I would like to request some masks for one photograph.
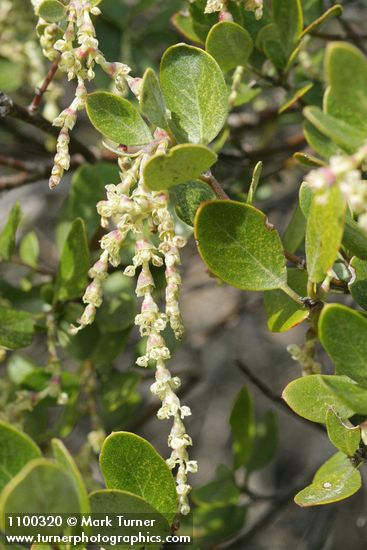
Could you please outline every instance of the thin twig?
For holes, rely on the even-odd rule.
[[[235,362],[236,364],[246,377],[270,400],[277,405],[284,411],[292,415],[292,417],[298,420],[306,425],[324,433],[325,431],[321,424],[316,423],[312,423],[302,417],[298,416],[294,416],[291,410],[285,402],[279,395],[275,394],[269,386],[268,386],[251,371],[241,360],[237,359]]]
[[[60,54],[52,64],[41,86],[37,88],[33,99],[28,109],[29,113],[33,115],[37,110],[41,102],[42,98],[44,94],[47,90],[58,68],[59,58],[60,60]]]
[[[221,185],[210,171],[208,171],[202,175],[200,179],[209,184],[209,185],[217,196],[219,198],[225,200],[230,200],[230,198],[223,189]]]
[[[28,109],[14,102],[7,94],[0,92],[0,118],[11,117],[36,127],[44,132],[57,137],[60,129],[54,126],[42,116],[38,114],[30,114]],[[87,161],[92,163],[96,162],[97,158],[93,151],[92,151],[77,139],[73,136],[71,136],[70,143],[70,148],[72,152],[82,154]]]

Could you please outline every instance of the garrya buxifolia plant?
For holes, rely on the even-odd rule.
[[[280,333],[302,323],[309,324],[304,345],[290,345],[288,350],[301,367],[302,376],[287,385],[282,396],[291,409],[310,421],[325,425],[328,437],[338,452],[318,470],[311,484],[294,497],[300,506],[327,504],[353,495],[361,486],[360,468],[367,455],[367,345],[365,340],[367,297],[367,182],[364,178],[367,158],[367,60],[355,45],[340,41],[328,43],[324,59],[318,59],[312,47],[312,37],[319,27],[343,13],[338,3],[325,12],[312,10],[301,0],[222,0],[193,0],[171,19],[176,27],[194,46],[181,43],[168,48],[161,58],[159,78],[151,67],[141,77],[133,77],[126,63],[107,61],[100,49],[93,18],[102,15],[98,1],[31,0],[38,18],[37,31],[43,54],[76,85],[74,100],[52,122],[60,128],[49,186],[55,188],[70,165],[71,131],[82,108],[102,137],[106,151],[118,164],[118,171],[103,163],[80,168],[63,214],[65,234],[60,228],[61,257],[57,277],[47,281],[48,307],[46,318],[1,305],[0,343],[4,349],[17,349],[31,344],[38,321],[48,337],[48,378],[41,383],[34,379],[34,367],[12,363],[11,378],[31,388],[38,407],[47,397],[66,407],[76,396],[74,378],[63,372],[58,353],[60,344],[73,353],[73,343],[81,340],[84,330],[117,335],[113,344],[119,353],[118,339],[126,339],[134,319],[145,346],[135,361],[139,367],[155,367],[155,380],[150,391],[162,401],[157,417],[173,420],[168,442],[172,452],[166,463],[145,440],[125,432],[114,433],[103,442],[100,461],[105,482],[120,507],[133,505],[142,513],[152,509],[163,516],[161,529],[168,531],[177,511],[185,515],[190,511],[188,474],[197,471],[197,463],[189,457],[188,448],[193,444],[183,420],[192,413],[177,396],[181,381],[169,372],[169,330],[179,340],[184,329],[179,308],[180,274],[180,251],[192,226],[198,250],[210,273],[226,283],[246,291],[263,291],[269,330]],[[311,151],[295,153],[297,161],[308,168],[299,192],[299,204],[282,238],[263,212],[253,206],[261,176],[261,163],[256,165],[246,198],[228,196],[211,172],[229,136],[228,112],[256,100],[263,87],[283,88],[287,94],[278,112],[302,111],[304,137]],[[240,470],[250,473],[268,464],[276,446],[276,425],[271,413],[256,425],[247,388],[238,395],[230,419],[233,442],[233,469],[219,467],[214,482],[193,492],[198,530],[212,516],[233,518],[225,526],[204,528],[203,544],[229,539],[243,527],[245,508],[241,503]],[[1,428],[2,450],[11,445],[22,459],[10,465],[9,454],[0,452],[3,467],[1,511],[19,511],[24,504],[18,496],[37,480],[54,475],[54,483],[63,486],[62,499],[70,501],[70,511],[99,511],[112,506],[110,493],[98,490],[88,496],[75,466],[59,439],[52,442],[55,462],[41,457],[40,449],[25,435],[3,422]],[[89,443],[98,453],[106,434],[93,404],[95,376],[90,362],[101,362],[101,349],[82,357],[86,401],[94,424]],[[107,322],[111,289],[116,281],[131,293],[129,278],[135,280],[135,295],[142,300],[137,314],[133,298],[124,298],[123,333]],[[98,218],[82,209],[96,202],[88,184],[94,179],[107,196],[97,200],[97,210],[104,233],[100,240],[100,253],[90,270],[88,243],[97,232]],[[0,236],[0,255],[5,262],[12,259],[21,210],[15,206]],[[21,242],[19,253],[23,264],[38,271],[38,242],[33,233]],[[12,411],[8,407],[6,421],[32,407],[26,389],[19,391]],[[111,78],[112,91],[87,91],[99,68]],[[317,353],[319,341],[335,365],[335,374],[327,374]],[[85,307],[75,324],[77,301],[84,289],[87,271],[91,280],[82,297]],[[155,271],[164,268],[164,307]],[[156,472],[143,492],[139,483],[148,469]],[[228,487],[228,500],[215,496],[220,485]],[[71,307],[58,318],[51,314],[64,303]],[[346,293],[356,301],[352,308],[340,302]],[[69,432],[62,423],[58,436]],[[129,306],[129,321],[124,315]]]

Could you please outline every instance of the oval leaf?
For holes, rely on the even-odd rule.
[[[358,470],[353,466],[345,455],[339,453],[324,464],[316,474],[312,484],[298,493],[294,499],[297,504],[302,507],[328,504],[340,501],[351,496],[358,491],[361,486],[361,476]]]
[[[150,122],[159,128],[168,129],[168,123],[166,113],[166,108],[164,102],[163,97],[158,78],[155,73],[150,67],[144,73],[140,97],[141,112],[150,120]]]
[[[5,514],[48,514],[52,515],[57,514],[74,514],[80,511],[77,492],[71,479],[61,466],[55,462],[41,458],[31,461],[10,481],[3,491],[0,500],[0,516],[1,526],[5,528]],[[28,527],[22,526],[22,534],[27,534],[35,531],[35,527]]]
[[[359,386],[346,377],[341,376],[319,375],[311,375],[297,379],[288,384],[284,391],[282,396],[291,409],[299,415],[313,422],[325,423],[328,409],[331,407],[343,418],[349,418],[359,411],[355,410],[362,408],[367,412],[367,392]]]
[[[253,43],[250,34],[242,27],[236,23],[227,21],[222,21],[212,27],[206,39],[206,50],[217,62],[221,69],[225,72],[229,71],[237,67],[246,65],[253,48]]]
[[[367,388],[367,321],[363,315],[343,305],[337,304],[329,304],[324,307],[319,320],[319,334],[320,340],[325,349],[335,364],[337,374],[348,376],[363,386]]]
[[[108,488],[127,491],[140,496],[155,508],[171,522],[177,511],[177,497],[174,479],[166,463],[163,459],[149,443],[139,436],[126,432],[115,432],[105,440],[100,457],[101,469]]]
[[[54,23],[60,21],[65,17],[66,13],[66,9],[64,5],[60,1],[56,0],[45,0],[38,6],[38,13],[41,18],[48,22]]]
[[[269,290],[286,286],[287,278],[284,255],[281,242],[277,231],[268,225],[264,214],[252,206],[233,201],[214,201],[204,204],[198,211],[195,221],[195,234],[198,245],[199,252],[203,260],[214,274],[227,283],[245,290]]]
[[[152,139],[151,134],[146,124],[134,106],[127,100],[108,92],[96,92],[89,95],[87,99],[87,112],[91,122],[98,131],[106,137],[117,143],[127,145],[139,145],[149,143]]]
[[[336,259],[342,240],[344,229],[346,202],[338,186],[334,185],[321,193],[315,193],[312,197],[310,211],[308,216],[306,232],[306,253],[308,273],[310,281],[317,283],[322,281],[326,276],[327,272],[333,265]]]
[[[202,172],[206,171],[214,164],[218,156],[205,146],[199,145],[184,144],[178,145],[169,150],[167,154],[162,154],[154,156],[146,163],[144,170],[144,182],[148,188],[156,191],[169,188],[173,186],[187,181],[200,176]]]
[[[215,138],[225,123],[228,109],[228,94],[223,75],[217,63],[209,54],[198,48],[179,44],[168,49],[162,58],[160,76],[164,100],[171,113],[171,127],[177,139],[182,142],[202,143],[207,144]]]
[[[41,456],[41,452],[35,443],[25,434],[6,423],[0,421],[0,493],[5,486],[28,462]]]
[[[359,427],[355,427],[347,420],[341,419],[337,413],[332,409],[330,409],[327,414],[326,419],[327,432],[330,441],[333,445],[347,456],[352,457],[359,447],[360,444],[361,434]]]

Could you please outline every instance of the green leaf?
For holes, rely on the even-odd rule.
[[[332,140],[327,137],[322,133],[312,124],[307,120],[303,123],[303,130],[305,138],[310,147],[317,153],[323,157],[328,158],[334,155],[338,152],[338,147]]]
[[[218,13],[204,14],[207,0],[197,0],[189,4],[189,13],[191,17],[193,30],[202,43],[204,44],[208,33],[213,25],[217,23],[218,19]]]
[[[198,210],[195,221],[195,234],[200,255],[211,271],[218,277],[227,283],[244,290],[268,290],[286,286],[286,273],[285,260],[281,242],[277,231],[267,224],[266,216],[252,206],[233,201],[213,201],[205,204]]]
[[[39,243],[37,235],[34,231],[29,231],[23,238],[20,243],[19,252],[20,257],[23,261],[31,266],[36,267],[38,262],[39,254]]]
[[[295,90],[291,90],[291,91],[286,97],[285,101],[281,107],[279,108],[279,112],[280,114],[284,112],[294,105],[300,99],[310,91],[314,84],[312,83],[308,83],[305,85],[303,85],[299,87]]]
[[[16,349],[28,346],[32,342],[34,331],[34,326],[32,317],[30,313],[22,311],[0,307],[0,346],[10,349]]]
[[[367,341],[366,337],[367,329],[367,321],[363,315],[341,304],[328,304],[323,309],[319,321],[319,336],[321,342],[328,354],[334,362],[337,374],[348,376],[363,386],[367,388]]]
[[[325,192],[313,194],[307,223],[306,236],[306,255],[308,272],[310,281],[317,283],[322,281],[336,260],[339,249],[341,245],[344,229],[346,205],[346,201],[338,186],[335,185],[328,188]]]
[[[111,183],[116,184],[120,181],[117,167],[113,165],[105,163],[97,163],[92,166],[85,163],[75,171],[71,180],[71,185],[59,219],[56,231],[56,239],[59,250],[61,250],[72,224],[76,218],[80,217],[84,221],[87,234],[89,240],[93,238],[100,226],[100,217],[96,209],[96,204],[105,197],[105,185]]]
[[[365,132],[352,126],[347,122],[323,112],[317,107],[306,107],[303,111],[304,117],[320,131],[323,134],[335,142],[340,147],[346,151],[352,153],[362,145],[366,138]]]
[[[362,259],[367,260],[367,236],[365,231],[360,227],[358,223],[351,218],[347,218],[343,238],[343,243],[348,250],[354,255]]]
[[[215,479],[209,483],[194,490],[192,494],[192,498],[195,504],[200,505],[221,506],[233,504],[234,506],[238,503],[240,495],[240,491],[235,482],[233,474],[227,466],[219,465],[216,470]]]
[[[218,156],[205,146],[199,145],[183,144],[176,146],[169,150],[167,154],[161,154],[153,156],[147,163],[144,168],[144,182],[148,188],[156,191],[169,188],[175,185],[182,183],[200,176],[202,172],[206,171],[214,164]]]
[[[245,385],[239,393],[234,404],[230,417],[230,422],[232,438],[232,449],[234,460],[234,468],[238,469],[246,465],[251,454],[255,428],[253,414],[253,407],[251,395],[247,387]]]
[[[273,458],[278,445],[278,434],[277,417],[273,411],[267,411],[264,415],[261,421],[256,423],[255,435],[252,446],[250,457],[246,466],[248,472],[255,471],[264,468]]]
[[[9,481],[30,461],[41,456],[41,452],[35,443],[27,435],[10,425],[0,421],[0,493]]]
[[[209,200],[213,200],[217,197],[208,184],[200,180],[196,180],[194,181],[190,181],[176,186],[171,190],[170,194],[175,206],[177,216],[189,226],[193,226],[196,213],[201,204],[202,203]]]
[[[2,230],[0,234],[0,260],[9,260],[13,254],[15,246],[16,232],[20,222],[21,218],[21,209],[18,201],[13,207],[10,213],[6,223]]]
[[[147,441],[137,435],[126,432],[117,432],[112,434],[105,440],[100,457],[101,469],[108,488],[128,491],[145,499],[150,505],[154,507],[171,522],[177,511],[177,497],[174,479],[165,461]]]
[[[343,42],[334,42],[329,44],[326,51],[325,60],[326,77],[329,84],[329,88],[325,98],[324,107],[326,112],[354,127],[357,135],[361,133],[365,139],[367,128],[367,61],[364,54],[356,47],[351,44]],[[353,86],[348,85],[353,81]]]
[[[283,243],[284,249],[291,253],[295,253],[299,248],[303,241],[305,237],[306,225],[306,221],[301,209],[299,205],[297,205],[294,211],[291,219],[285,231],[282,239]]]
[[[222,541],[230,539],[243,528],[246,514],[246,508],[231,505],[225,506],[203,506],[196,508],[193,517],[193,538],[197,544],[200,544],[199,548],[206,548],[208,543],[217,545]]]
[[[307,167],[318,168],[322,167],[327,165],[326,162],[314,156],[307,153],[306,153],[297,152],[293,154],[293,156],[299,163]]]
[[[72,299],[80,296],[86,288],[87,276],[89,268],[89,253],[84,222],[78,217],[72,225],[62,251],[56,281],[56,293],[57,299],[63,301]]]
[[[353,254],[362,259],[367,259],[367,233],[349,216],[347,210],[342,244]],[[300,189],[299,198],[299,204],[306,219],[309,215],[313,194],[307,182],[303,182]]]
[[[337,413],[332,408],[327,412],[326,421],[327,431],[330,442],[339,450],[348,456],[352,457],[359,447],[361,436],[359,427],[355,427],[347,420],[341,419]]]
[[[256,165],[253,171],[252,178],[250,186],[248,193],[246,202],[251,205],[253,203],[258,185],[260,180],[261,175],[263,166],[263,164],[260,160]]]
[[[216,137],[226,121],[228,106],[228,94],[223,75],[217,63],[209,54],[198,48],[180,44],[170,47],[163,55],[160,72],[161,85],[165,102],[171,113],[171,127],[177,139],[182,142],[202,143],[207,144]]]
[[[18,89],[22,85],[24,77],[24,68],[20,60],[15,63],[1,56],[0,57],[0,88],[3,92],[7,93],[11,93]]]
[[[327,375],[311,375],[292,381],[285,389],[282,396],[292,410],[301,416],[313,422],[325,423],[326,419],[326,414],[331,406],[341,418],[349,418],[356,413],[361,414],[367,414],[367,391],[347,377],[343,376]]]
[[[68,473],[74,484],[79,500],[79,508],[82,514],[86,514],[90,513],[90,507],[88,495],[84,485],[84,483],[80,473],[72,457],[62,441],[54,438],[51,442],[54,456],[57,462],[63,466],[64,470]]]
[[[166,113],[166,108],[164,102],[162,93],[158,79],[154,71],[150,67],[144,73],[140,97],[140,102],[142,113],[156,126],[164,129],[168,129],[168,123]]]
[[[340,4],[336,4],[330,8],[319,17],[315,20],[302,31],[301,37],[305,36],[305,35],[310,33],[333,17],[339,17],[343,12],[343,8]]]
[[[367,310],[367,262],[360,259],[356,257],[353,257],[350,263],[350,268],[354,270],[354,275],[352,279],[348,285],[350,291],[354,299],[363,309]]]
[[[134,320],[137,313],[137,300],[131,283],[131,279],[129,279],[121,273],[116,272],[110,275],[103,285],[103,292],[104,298],[102,306],[99,308],[96,320],[101,333],[120,333],[125,330],[134,325]]]
[[[50,23],[54,23],[60,21],[65,17],[66,13],[66,9],[64,5],[60,1],[56,0],[44,0],[39,6],[37,11],[40,17]]]
[[[32,360],[25,356],[16,353],[12,353],[7,364],[7,369],[9,378],[13,383],[17,385],[21,385],[29,374],[33,372],[38,368],[36,364]]]
[[[262,28],[258,35],[257,42],[258,47],[263,50],[276,67],[283,68],[286,66],[288,61],[300,38],[303,27],[303,19],[302,8],[300,0],[273,0],[272,6],[273,8],[273,19],[274,23],[269,24]]]
[[[245,66],[251,54],[253,47],[253,42],[249,33],[242,27],[236,23],[227,21],[222,21],[212,27],[207,37],[205,47],[208,53],[216,60],[222,71],[227,72],[239,66]]]
[[[43,515],[74,514],[80,512],[78,497],[72,480],[64,470],[62,466],[55,462],[40,458],[31,461],[9,482],[1,494],[0,503],[0,519],[1,527],[5,528],[5,514],[39,514]],[[22,525],[22,534],[27,535],[38,531],[36,527]]]
[[[92,512],[95,517],[103,517],[107,516],[112,517],[118,514],[126,517],[127,522],[130,518],[147,520],[153,523],[147,529],[152,540],[156,537],[160,536],[163,541],[170,533],[170,526],[165,518],[152,506],[142,498],[126,491],[106,489],[96,491],[91,493],[90,498]],[[101,533],[110,537],[119,536],[124,532],[124,527],[119,527],[118,524],[111,527],[99,527],[93,529],[93,534],[97,535]],[[141,535],[142,527],[129,525],[128,530],[129,536],[139,536],[139,530]],[[106,548],[127,548],[129,545],[108,545],[107,543]],[[131,544],[131,547],[141,548],[141,543]]]
[[[283,291],[278,289],[269,291],[264,293],[264,299],[267,318],[268,329],[272,332],[283,332],[291,329],[303,322],[308,316],[309,312],[307,308],[298,304],[293,300]],[[299,296],[307,296],[307,286],[308,276],[306,271],[295,268],[291,268],[287,270],[288,276],[288,284]]]
[[[196,33],[193,25],[193,21],[189,13],[182,12],[178,12],[171,18],[171,22],[178,32],[182,34],[184,38],[192,42],[200,44],[205,43],[199,37]]]
[[[294,499],[297,504],[302,507],[328,504],[342,500],[351,496],[358,491],[361,486],[361,476],[358,470],[353,466],[345,455],[337,453],[319,469],[314,478],[312,484],[298,493]]]
[[[95,92],[88,95],[87,102],[87,112],[91,122],[100,133],[109,139],[119,144],[130,145],[139,145],[148,143],[153,139],[148,127],[134,106],[127,100],[111,93],[107,92]]]

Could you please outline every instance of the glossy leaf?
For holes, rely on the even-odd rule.
[[[195,221],[195,235],[201,257],[213,273],[227,283],[245,290],[267,290],[284,287],[286,283],[286,273],[285,260],[281,243],[278,233],[273,227],[268,225],[264,214],[252,206],[233,201],[215,201],[204,204],[198,211]]]
[[[63,248],[60,259],[56,282],[56,295],[59,300],[69,300],[77,297],[81,295],[85,289],[90,262],[89,257],[89,252],[84,222],[78,217],[73,223]]]
[[[348,286],[351,293],[354,299],[363,309],[367,310],[367,262],[360,259],[356,257],[353,257],[350,263],[350,267],[354,270],[354,275]]]
[[[156,126],[165,129],[169,128],[166,114],[166,109],[159,81],[154,71],[150,67],[144,73],[140,97],[141,112]]]
[[[221,21],[212,27],[207,37],[205,46],[208,53],[215,59],[222,70],[227,72],[237,67],[237,66],[245,66],[251,54],[253,47],[252,39],[249,33],[242,27],[236,23],[228,21]]]
[[[297,379],[288,384],[284,391],[282,396],[290,408],[300,416],[314,422],[325,423],[327,412],[331,406],[341,418],[350,418],[355,413],[365,411],[367,414],[367,391],[362,388],[346,377],[342,376],[318,375],[309,375],[309,376]]]
[[[0,421],[0,493],[6,485],[28,462],[41,456],[41,452],[35,443],[31,440],[29,436],[10,425],[4,422]]]
[[[333,503],[342,500],[351,496],[361,488],[361,476],[358,470],[353,466],[345,455],[337,453],[319,469],[314,478],[312,484],[298,493],[295,498],[295,502],[301,506],[313,506]]]
[[[291,329],[298,325],[308,317],[309,311],[306,307],[302,307],[293,300],[282,290],[272,290],[264,293],[264,298],[268,327],[271,332],[283,332]],[[288,271],[288,284],[299,296],[307,296],[307,286],[308,276],[306,271],[291,267]]]
[[[16,232],[20,222],[21,218],[21,211],[19,203],[16,203],[13,207],[5,224],[0,234],[0,260],[9,260],[12,255],[14,251],[15,246]]]
[[[198,48],[180,44],[171,47],[165,53],[161,61],[160,77],[164,100],[171,113],[171,127],[177,139],[182,142],[200,143],[207,144],[215,138],[223,126],[226,120],[228,95],[223,75],[217,63],[209,54]]]
[[[80,511],[77,492],[71,479],[62,466],[55,462],[41,458],[37,458],[28,463],[7,485],[1,494],[0,503],[0,520],[2,528],[4,528],[4,514],[39,514],[43,515],[74,514]],[[38,528],[22,526],[22,534],[33,533]]]
[[[342,375],[347,375],[361,385],[367,388],[367,321],[363,315],[343,305],[337,304],[328,304],[323,308],[319,322],[319,333],[320,341],[335,364],[336,373]]]
[[[326,418],[326,424],[328,436],[331,443],[339,450],[348,456],[352,457],[359,447],[361,437],[360,428],[354,426],[347,420],[341,419],[338,414],[337,415],[331,407],[328,412]]]
[[[66,13],[66,9],[64,5],[58,0],[45,0],[40,3],[38,9],[38,13],[40,17],[48,22],[53,23],[60,21],[65,17]]]
[[[253,407],[251,395],[247,387],[244,386],[239,393],[234,404],[230,417],[230,422],[232,438],[232,449],[234,460],[234,468],[238,469],[246,465],[252,450],[252,443],[254,438],[255,428],[253,413]]]
[[[343,42],[333,42],[328,45],[325,58],[326,77],[328,81],[329,87],[328,91],[325,97],[325,111],[355,128],[356,134],[362,133],[365,139],[367,127],[367,61],[365,55],[355,46],[351,44]],[[349,82],[353,82],[353,86],[348,85]]]
[[[107,92],[95,92],[87,96],[87,112],[91,122],[94,126],[102,135],[119,144],[130,145],[139,145],[149,143],[152,139],[151,134],[146,124],[134,106],[127,100],[111,93]]]
[[[175,186],[171,191],[171,196],[175,205],[176,213],[180,219],[188,225],[193,226],[196,213],[202,203],[209,200],[213,200],[217,197],[208,184],[200,180],[194,180]]]
[[[169,150],[167,154],[154,155],[146,164],[144,170],[144,181],[147,187],[153,190],[158,190],[167,189],[176,185],[198,177],[212,166],[217,159],[217,155],[208,148],[201,145],[182,144],[176,146]]]
[[[28,346],[32,342],[34,331],[34,323],[31,314],[27,312],[8,308],[0,307],[0,346],[10,349],[16,349]]]
[[[81,475],[72,457],[62,441],[54,438],[51,443],[54,456],[58,463],[62,465],[64,469],[69,475],[73,482],[78,496],[80,513],[86,514],[90,513],[90,507],[88,495]]]
[[[19,254],[21,259],[26,263],[31,266],[36,267],[38,262],[39,252],[39,243],[37,235],[34,231],[30,231],[25,235],[21,241],[19,248]]]
[[[328,188],[325,192],[319,193],[315,193],[312,198],[310,210],[307,222],[306,237],[306,255],[308,272],[310,281],[317,283],[323,280],[335,261],[341,244],[344,231],[346,204],[344,197],[337,185]]]
[[[136,435],[126,432],[115,432],[105,440],[100,457],[101,468],[108,489],[117,489],[130,492],[141,497],[154,507],[171,522],[177,511],[177,498],[175,484],[172,474],[164,460],[148,442]]]

